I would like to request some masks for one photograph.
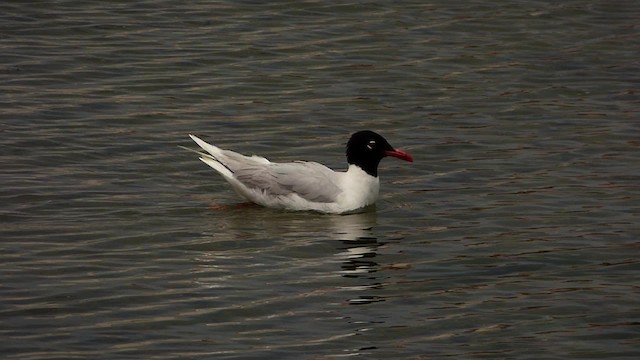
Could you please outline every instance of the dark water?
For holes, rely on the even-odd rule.
[[[0,4],[0,128],[1,135],[0,350],[4,359],[141,359],[164,358],[243,359],[398,359],[465,358],[528,359],[637,359],[640,355],[640,5],[634,1],[575,1],[451,2],[201,1],[6,1]],[[383,161],[381,198],[372,212],[343,216],[283,212],[239,205],[240,200],[213,171],[176,145],[192,146],[186,134],[195,133],[217,145],[278,160],[310,159],[343,169],[343,147],[350,133],[364,128],[379,131],[395,146],[411,152],[416,162]]]

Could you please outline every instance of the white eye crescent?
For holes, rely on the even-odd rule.
[[[373,149],[376,145],[376,141],[374,140],[370,140],[368,144],[367,143],[367,147],[369,150],[373,150]]]

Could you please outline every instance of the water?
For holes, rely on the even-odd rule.
[[[634,1],[490,2],[404,2],[336,3],[320,1],[224,2],[164,0],[127,2],[9,1],[0,5],[1,203],[0,284],[0,351],[6,359],[140,358],[273,359],[397,359],[460,358],[541,359],[634,359],[640,356],[639,169],[639,5]],[[343,147],[350,133],[363,129],[375,130],[416,158],[413,164],[385,159],[381,165],[382,192],[375,210],[344,216],[283,212],[245,205],[210,169],[176,145],[193,146],[186,134],[194,133],[220,146],[277,160],[309,159],[344,169]]]

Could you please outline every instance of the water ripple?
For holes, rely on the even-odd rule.
[[[327,359],[342,357],[386,359],[456,358],[638,358],[638,208],[638,72],[637,48],[639,7],[633,2],[570,1],[561,3],[521,2],[503,4],[388,1],[329,3],[315,0],[291,2],[145,0],[122,3],[63,1],[25,1],[0,4],[0,79],[1,185],[0,312],[1,352],[6,359],[105,358]],[[380,131],[396,146],[411,152],[417,161],[409,166],[383,161],[381,198],[373,211],[345,216],[279,212],[244,204],[207,168],[176,145],[188,145],[187,133],[201,134],[221,146],[278,160],[309,159],[343,169],[343,146],[349,133],[364,128]]]

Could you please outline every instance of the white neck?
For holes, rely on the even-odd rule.
[[[343,175],[341,185],[343,192],[340,196],[338,201],[341,203],[341,206],[353,210],[375,203],[379,192],[379,179],[368,174],[359,167],[355,165],[350,164],[348,170]]]

